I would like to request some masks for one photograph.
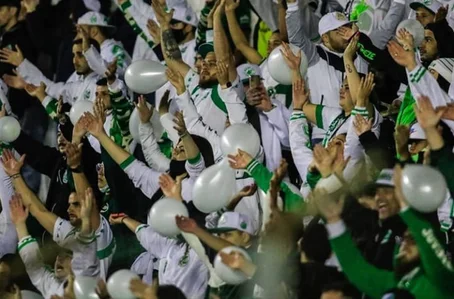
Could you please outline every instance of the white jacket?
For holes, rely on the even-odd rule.
[[[17,236],[15,225],[12,223],[10,215],[10,208],[9,203],[14,192],[13,185],[10,177],[4,171],[2,163],[0,161],[0,198],[2,209],[0,216],[0,258],[7,254],[12,254],[16,252]]]
[[[100,46],[101,53],[98,52],[95,47],[91,46],[88,50],[83,53],[91,69],[97,74],[104,77],[107,70],[107,65],[117,59],[117,75],[122,78],[127,68],[131,63],[131,58],[124,48],[121,42],[116,41],[113,39],[106,39]]]

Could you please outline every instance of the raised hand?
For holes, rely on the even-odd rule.
[[[371,93],[375,86],[374,79],[374,74],[372,73],[368,73],[365,78],[361,78],[361,79],[357,94],[357,106],[364,107],[368,104],[368,100]]]
[[[187,134],[188,134],[188,132],[185,123],[183,114],[180,112],[175,113],[174,122],[175,126],[173,128],[177,131],[179,136],[183,136]]]
[[[248,105],[255,107],[261,104],[264,97],[268,97],[267,96],[265,88],[261,87],[256,87],[258,88],[250,88],[246,93],[246,101]]]
[[[223,263],[233,269],[238,270],[242,269],[245,265],[246,261],[245,258],[242,253],[241,253],[237,251],[233,251],[229,253],[225,253],[221,251],[219,253],[222,263]]]
[[[404,50],[414,52],[414,38],[412,34],[405,28],[402,28],[397,32],[396,37],[400,44],[403,46]]]
[[[427,96],[422,96],[418,98],[418,105],[414,104],[414,109],[418,122],[423,129],[427,129],[429,128],[436,127],[440,121],[443,115],[443,111],[436,111],[433,106],[430,100]]]
[[[188,233],[194,233],[198,228],[198,226],[195,220],[188,217],[182,216],[176,216],[175,218],[177,227],[182,231]]]
[[[169,174],[165,173],[159,177],[159,184],[163,193],[166,197],[173,198],[178,200],[183,201],[182,194],[181,196],[182,186],[182,181],[187,175],[187,173],[177,176],[176,180],[173,179]]]
[[[416,65],[415,53],[411,51],[407,51],[400,45],[395,41],[390,41],[387,46],[388,50],[388,51],[394,60],[394,61],[400,65],[405,67],[411,71],[415,68],[417,64]]]
[[[19,160],[16,159],[12,151],[7,149],[4,149],[1,158],[2,163],[5,171],[9,176],[13,176],[19,174],[20,174],[21,168],[23,167],[25,159],[25,154],[21,156]]]
[[[302,110],[305,104],[308,103],[310,95],[309,91],[306,87],[306,84],[304,79],[300,76],[297,76],[299,77],[293,79],[292,89],[293,91],[293,108],[296,109]]]
[[[47,95],[46,92],[46,88],[47,88],[44,82],[42,82],[41,81],[40,86],[35,86],[31,84],[26,84],[25,89],[29,95],[38,98],[42,102]]]
[[[80,212],[82,220],[83,219],[88,219],[91,217],[93,206],[94,201],[95,203],[95,199],[92,188],[87,188],[85,191],[85,196],[82,197],[81,204],[81,208]]]
[[[22,199],[20,195],[18,194],[14,194],[16,195],[13,195],[11,200],[9,204],[10,204],[10,213],[12,222],[16,225],[20,224],[24,224],[28,218],[29,212],[28,208],[23,205]]]
[[[150,18],[147,22],[147,27],[148,31],[153,39],[153,42],[156,44],[154,45],[159,45],[161,41],[160,30],[160,29],[156,22],[155,22],[151,19]]]
[[[82,48],[83,52],[86,52],[89,48],[90,47],[89,38],[88,32],[86,32],[80,25],[76,27],[77,31],[77,34],[80,39],[82,39]]]
[[[214,0],[215,2],[215,3],[213,7],[207,17],[207,28],[211,29],[213,28],[213,24],[214,14],[217,9],[219,6],[221,2],[221,0]]]
[[[356,114],[354,119],[353,124],[356,134],[359,136],[371,130],[373,123],[373,118],[370,118],[366,120],[362,115],[358,114]]]
[[[341,220],[341,215],[343,211],[344,203],[344,198],[339,199],[335,198],[327,193],[325,189],[315,189],[313,192],[313,196],[315,200],[315,203],[320,215],[325,219],[328,224],[337,222]]]
[[[355,54],[356,56],[356,51],[358,50],[358,46],[359,34],[355,34],[355,35],[350,41],[344,52],[343,58],[345,59],[343,60],[348,60],[350,61],[354,60]]]
[[[174,71],[173,71],[169,68],[167,68],[166,73],[166,75],[168,79],[175,88],[177,91],[178,95],[184,94],[183,93],[187,90],[186,89],[183,76],[178,72]]]
[[[24,61],[24,57],[23,54],[18,45],[15,45],[16,52],[7,48],[0,49],[0,62],[7,63],[17,67]]]
[[[158,111],[160,116],[161,116],[169,112],[170,103],[169,98],[170,94],[170,90],[168,88],[163,95],[159,104]]]
[[[235,155],[228,155],[229,163],[231,168],[236,169],[245,169],[250,162],[251,162],[253,158],[246,152],[240,149],[238,149],[238,153]]]
[[[136,105],[137,109],[139,113],[139,117],[142,123],[144,124],[149,122],[153,114],[154,110],[154,108],[153,107],[149,108],[145,99],[143,95],[140,95],[138,99],[138,103]]]
[[[103,125],[104,123],[102,119],[96,117],[92,114],[90,112],[86,112],[81,118],[81,121],[84,128],[86,130],[91,134],[97,138],[98,138],[104,133],[105,133]]]
[[[350,40],[359,30],[359,29],[357,25],[353,23],[351,27],[343,26],[338,28],[337,31],[340,36],[345,40]]]
[[[99,118],[104,123],[106,120],[106,109],[105,104],[103,99],[98,97],[95,100],[93,107],[95,117]]]
[[[238,8],[240,4],[240,0],[226,0],[225,9],[226,12],[233,11],[234,11]]]
[[[80,142],[83,137],[87,132],[84,127],[82,122],[80,118],[74,126],[73,131],[73,142],[78,143]]]
[[[446,19],[448,12],[448,4],[445,6],[441,6],[436,13],[434,18],[434,22],[439,22]]]
[[[168,28],[173,18],[174,11],[173,9],[168,12],[166,10],[165,5],[162,4],[157,1],[152,1],[152,6],[156,16],[156,18],[161,28]]]
[[[106,77],[108,81],[108,85],[109,83],[110,85],[114,83],[116,79],[117,66],[117,62],[118,60],[116,57],[112,62],[108,64],[106,73],[105,74]]]
[[[68,143],[66,146],[65,150],[65,154],[67,158],[67,164],[69,168],[74,169],[78,168],[81,164],[82,154],[82,148],[83,144],[81,143],[77,145],[76,145],[72,143]]]
[[[300,51],[295,55],[288,44],[283,42],[282,45],[281,53],[282,53],[284,59],[289,67],[292,71],[299,71],[301,63],[302,56],[301,55],[301,51]]]
[[[442,117],[443,119],[454,120],[454,104],[449,104],[446,106],[440,107],[436,107],[435,111],[436,109],[437,113],[438,111],[442,111],[443,112]]]
[[[407,150],[410,134],[410,129],[408,126],[402,125],[398,125],[400,126],[396,126],[394,134],[394,136],[396,147],[398,151]]]
[[[4,74],[2,78],[3,78],[3,80],[7,85],[8,86],[12,88],[21,90],[24,89],[27,84],[23,78],[18,74],[16,70],[13,70],[13,73],[16,75],[12,75]]]
[[[319,144],[315,145],[313,152],[314,154],[314,161],[316,166],[322,177],[326,177],[332,174],[333,172],[333,165],[335,160],[337,156],[337,152],[333,150],[329,150],[325,148]]]
[[[220,86],[225,86],[229,80],[229,73],[228,66],[224,61],[218,60],[216,66],[217,74],[218,81]]]

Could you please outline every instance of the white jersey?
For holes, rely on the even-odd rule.
[[[160,259],[159,274],[159,283],[163,285],[173,285],[177,287],[190,299],[204,299],[209,276],[209,272],[207,268],[197,255],[193,249],[187,243],[180,243],[173,239],[163,237],[154,231],[149,226],[141,225],[136,230],[136,235],[141,245],[152,255]]]
[[[0,214],[0,258],[7,254],[12,254],[16,252],[17,236],[15,225],[11,222],[9,203],[14,192],[13,185],[10,177],[4,171],[2,163],[0,161],[0,198],[1,202],[2,210]]]
[[[106,39],[100,46],[101,54],[92,46],[84,53],[84,55],[90,67],[94,72],[100,76],[104,77],[107,70],[107,65],[117,59],[117,76],[123,77],[125,72],[127,68],[131,63],[132,59],[123,47],[122,43],[114,40],[115,39]]]
[[[72,250],[73,252],[73,270],[76,275],[81,275],[75,272],[82,273],[86,267],[91,266],[91,262],[86,260],[90,254],[89,248],[81,247],[77,245],[81,243],[76,238],[76,233],[78,233],[78,229],[72,226],[70,222],[61,218],[58,218],[55,224],[53,234],[53,240],[60,246]],[[106,280],[109,267],[116,249],[115,239],[114,238],[108,222],[102,215],[101,218],[100,225],[95,233],[97,251],[96,252],[96,257],[99,262],[97,266],[99,274],[102,279]],[[87,250],[88,256],[83,254],[83,252],[79,255],[77,251],[82,250]],[[74,268],[77,267],[77,271]]]
[[[36,240],[30,236],[27,236],[20,240],[18,247],[18,251],[25,266],[28,275],[31,281],[45,299],[50,299],[54,295],[63,296],[64,290],[65,280],[59,280],[55,275],[51,268],[46,266],[43,261],[39,246]]]

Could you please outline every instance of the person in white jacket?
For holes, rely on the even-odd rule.
[[[20,240],[18,244],[18,251],[25,266],[25,268],[33,284],[43,296],[45,299],[49,299],[54,295],[63,296],[65,285],[69,276],[72,272],[72,265],[73,256],[77,259],[84,262],[83,270],[79,275],[92,277],[96,277],[99,271],[98,266],[99,261],[96,256],[96,244],[91,226],[90,215],[93,195],[90,191],[85,198],[81,200],[82,210],[82,227],[81,231],[75,233],[76,237],[74,254],[70,251],[63,249],[59,250],[54,266],[53,272],[44,263],[37,240],[30,236],[26,225],[26,221],[28,217],[28,211],[22,203],[20,196],[14,196],[10,203],[11,209],[11,216],[16,228],[17,234]],[[83,259],[77,258],[77,254],[83,256]],[[78,265],[73,268],[78,268]]]
[[[84,40],[92,39],[98,42],[100,46],[100,51],[84,42],[83,53],[91,69],[98,75],[103,76],[107,70],[107,65],[115,61],[117,65],[117,73],[120,77],[124,77],[124,73],[131,62],[131,58],[125,50],[120,42],[116,41],[110,37],[115,27],[108,24],[107,21],[107,17],[100,13],[96,12],[88,12],[80,17],[77,22],[78,32],[78,37]]]

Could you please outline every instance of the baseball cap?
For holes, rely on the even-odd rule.
[[[225,212],[220,218],[217,225],[217,228],[208,230],[212,233],[217,233],[228,232],[237,230],[238,231],[245,232],[251,235],[254,235],[254,232],[250,218],[246,215],[235,212]]]
[[[380,173],[376,181],[375,182],[375,186],[395,187],[393,179],[394,171],[393,169],[383,169]]]
[[[349,20],[346,15],[340,12],[332,12],[323,16],[319,22],[319,34],[320,36],[328,32],[336,29],[345,25],[352,23],[353,22]]]
[[[436,60],[432,61],[428,68],[429,70],[432,69],[436,71],[441,76],[446,80],[449,82],[451,82],[452,75],[454,67],[454,58],[441,58]]]
[[[171,8],[174,10],[173,20],[174,20],[197,27],[198,23],[198,19],[196,14],[195,13],[191,7],[178,5]]]
[[[414,123],[410,128],[410,134],[409,139],[412,140],[426,140],[426,137],[424,132],[419,123]]]
[[[108,20],[106,16],[100,13],[91,11],[86,13],[78,19],[77,24],[80,25],[87,25],[103,27],[114,29],[116,27],[108,24]]]
[[[410,8],[414,10],[417,10],[417,8],[424,8],[435,14],[442,5],[441,3],[435,0],[421,0],[423,1],[418,1],[410,3]]]
[[[205,58],[208,53],[213,52],[214,52],[214,46],[212,42],[202,43],[198,48],[198,50],[197,52],[203,57],[201,58]]]
[[[254,64],[245,63],[237,67],[237,72],[240,78],[240,81],[244,83],[246,81],[248,81],[251,76],[261,76],[259,77],[263,79],[261,70],[259,66]]]

